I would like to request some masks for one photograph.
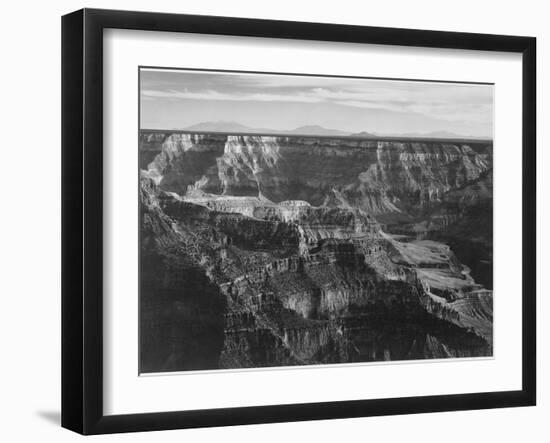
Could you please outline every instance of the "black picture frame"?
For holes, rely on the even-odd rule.
[[[536,38],[526,37],[371,27],[173,14],[83,9],[64,16],[62,20],[62,426],[83,434],[94,434],[325,419],[525,406],[536,405],[536,76]],[[314,403],[118,415],[104,415],[103,410],[102,275],[103,263],[102,190],[103,164],[103,30],[109,28],[290,39],[509,52],[522,54],[523,77],[522,118],[523,197],[522,318],[522,390],[510,391]]]

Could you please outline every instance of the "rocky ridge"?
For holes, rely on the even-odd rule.
[[[492,354],[492,292],[474,280],[469,270],[446,244],[411,234],[418,225],[438,217],[449,222],[437,224],[440,233],[464,220],[467,210],[490,196],[486,180],[492,166],[492,146],[352,140],[314,137],[290,137],[141,133],[140,140],[141,187],[141,371],[148,372],[199,369],[294,365],[364,361],[483,356]]]

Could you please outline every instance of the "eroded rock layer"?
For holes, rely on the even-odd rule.
[[[477,226],[488,218],[487,207],[492,208],[492,144],[470,143],[368,140],[346,138],[267,136],[143,132],[140,136],[141,249],[140,280],[141,372],[147,372],[437,358],[488,356],[492,354],[492,225]],[[476,236],[481,250],[465,260],[454,251],[465,251]]]

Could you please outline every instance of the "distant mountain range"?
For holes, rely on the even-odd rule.
[[[373,138],[380,137],[398,137],[436,139],[471,139],[490,140],[492,137],[483,137],[479,136],[463,135],[455,133],[448,131],[437,131],[427,132],[419,133],[421,132],[399,133],[378,133],[374,132],[370,133],[365,131],[360,131],[362,132],[350,134],[350,136],[355,137]]]
[[[336,136],[346,136],[351,134],[347,131],[343,131],[334,129],[328,129],[318,125],[307,125],[305,126],[301,126],[290,131],[288,131],[289,133],[300,134],[328,135],[329,136],[333,135]]]
[[[187,131],[214,132],[258,133],[277,134],[292,134],[311,135],[334,136],[345,136],[350,135],[350,132],[332,129],[328,129],[318,125],[311,125],[301,126],[291,130],[281,130],[266,128],[255,128],[229,121],[208,121],[189,126],[183,129]]]
[[[455,138],[474,138],[485,139],[490,137],[481,137],[467,136],[455,133],[448,131],[431,131],[433,132],[421,133],[415,132],[409,133],[391,134],[391,136],[395,136],[400,137],[402,136],[407,137],[413,137],[421,138],[419,137],[436,138],[447,138],[451,139]]]
[[[362,132],[354,133],[350,134],[351,137],[365,137],[363,138],[375,137],[380,136],[380,134],[372,133],[370,133],[366,131],[360,131]]]
[[[334,129],[325,128],[318,125],[309,125],[301,126],[291,130],[280,130],[268,128],[257,128],[251,127],[230,121],[209,121],[199,123],[183,128],[177,130],[204,132],[243,133],[272,134],[286,134],[307,135],[330,136],[346,136],[370,138],[383,137],[400,137],[423,138],[456,139],[466,138],[485,139],[492,139],[489,137],[469,136],[457,134],[449,131],[435,131],[422,133],[420,132],[398,133],[392,134],[363,131],[356,133]]]

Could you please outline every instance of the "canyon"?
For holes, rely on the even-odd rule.
[[[493,351],[492,235],[492,141],[482,140],[379,139],[347,136],[258,135],[141,130],[139,137],[140,208],[140,367],[141,373],[425,359],[491,356]]]

